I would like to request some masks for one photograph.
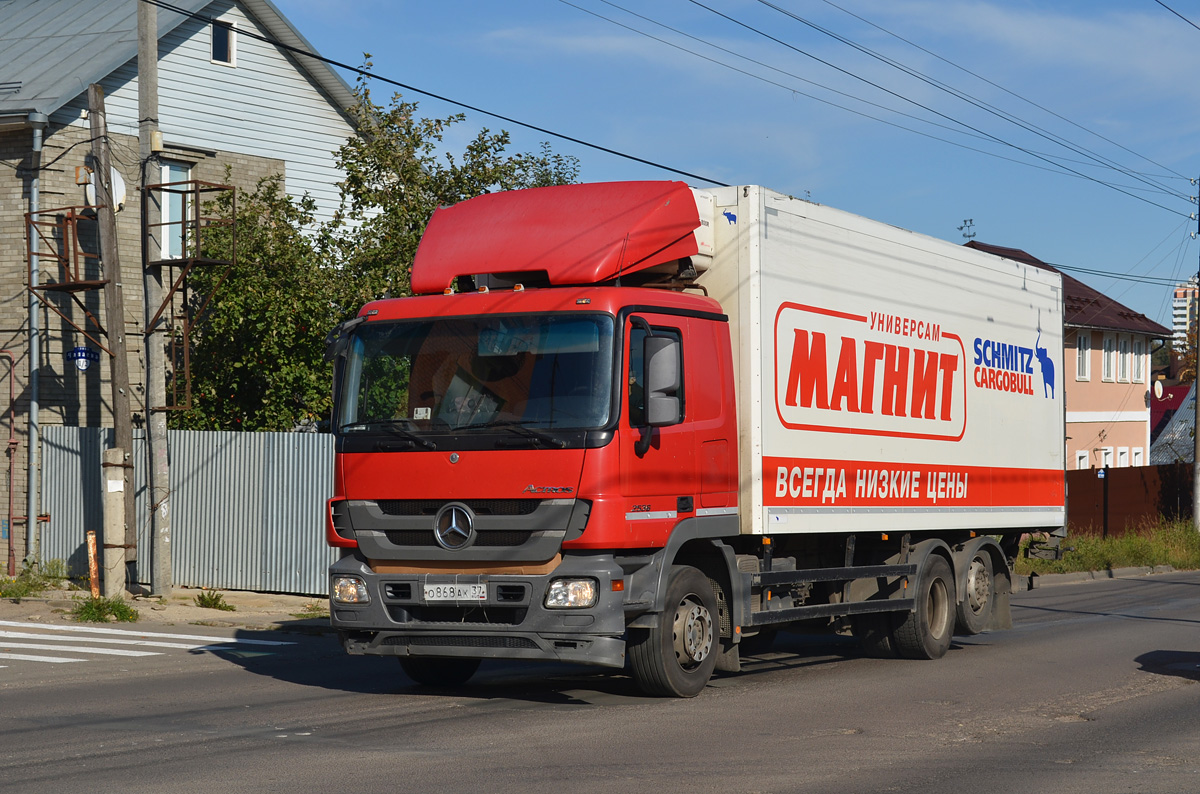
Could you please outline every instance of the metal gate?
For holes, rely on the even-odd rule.
[[[171,558],[173,581],[176,586],[205,587],[321,596],[327,593],[327,568],[337,555],[324,544],[324,503],[332,494],[333,440],[329,434],[293,433],[248,433],[209,431],[169,431],[171,507]],[[102,535],[101,452],[113,444],[112,428],[43,427],[42,506],[50,518],[41,528],[40,559],[64,559],[72,575],[87,574],[85,533],[91,529]],[[145,434],[135,433],[133,453],[138,537],[138,580],[147,585],[151,568],[151,540],[146,492]]]

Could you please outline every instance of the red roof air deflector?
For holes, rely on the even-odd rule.
[[[693,231],[700,225],[696,203],[689,188],[680,181],[598,183],[537,188],[483,195],[434,212],[416,254],[410,278],[414,294],[441,293],[458,276],[526,271],[547,271],[551,285],[596,284],[628,273],[695,254],[698,250]]]

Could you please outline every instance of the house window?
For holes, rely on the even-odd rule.
[[[166,259],[179,259],[185,255],[187,236],[186,231],[187,209],[190,203],[187,199],[186,185],[163,189],[161,213],[161,258]],[[185,182],[191,179],[189,164],[178,162],[162,161],[161,181],[165,184]]]
[[[1082,381],[1090,380],[1090,364],[1091,336],[1090,332],[1082,331],[1078,333],[1076,341],[1077,363],[1076,379]]]
[[[1089,453],[1085,450],[1080,450],[1076,452],[1076,468],[1080,470],[1089,469]]]
[[[236,45],[235,28],[232,22],[213,20],[211,26],[211,62],[235,67]]]
[[[1113,447],[1106,447],[1101,449],[1101,464],[1103,468],[1111,468],[1113,464]]]
[[[1117,467],[1125,468],[1129,466],[1129,448],[1117,448]]]
[[[1136,467],[1140,467],[1144,465],[1143,456],[1143,448],[1132,448],[1132,466]]]
[[[1118,348],[1118,376],[1117,378],[1119,382],[1129,382],[1130,370],[1130,339],[1125,336],[1119,337]]]
[[[1114,336],[1110,334],[1106,334],[1103,340],[1102,363],[1102,380],[1106,381],[1110,381],[1114,380],[1116,361],[1116,341]]]
[[[1136,383],[1143,383],[1145,379],[1145,340],[1139,338],[1133,342],[1132,381]]]

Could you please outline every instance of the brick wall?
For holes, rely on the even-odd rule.
[[[24,213],[29,209],[32,135],[28,128],[0,132],[0,348],[12,352],[16,449],[4,462],[13,466],[12,500],[17,517],[26,514],[27,454],[29,395],[28,261]],[[109,359],[101,350],[100,362],[81,372],[65,355],[76,346],[99,347],[44,304],[38,307],[41,336],[41,364],[39,378],[39,420],[42,425],[111,426]],[[112,162],[127,184],[126,207],[117,214],[118,242],[125,307],[124,324],[135,426],[141,422],[145,412],[140,206],[139,147],[137,137],[110,132]],[[45,131],[40,188],[40,209],[45,210],[84,204],[84,188],[75,183],[76,167],[90,163],[90,130],[85,126],[51,126]],[[162,157],[192,165],[192,179],[221,183],[226,180],[225,165],[232,165],[231,180],[238,188],[251,189],[261,177],[284,173],[284,161],[232,153],[168,147]],[[48,296],[49,301],[76,324],[103,343],[85,313],[90,312],[108,328],[101,289],[75,293],[82,308],[63,292]],[[0,435],[8,439],[8,358],[0,356],[0,405],[3,421]],[[25,524],[20,520],[8,528],[15,541],[18,561],[25,556]],[[0,472],[0,521],[8,521],[8,470]],[[52,258],[41,256],[42,282],[63,280]],[[86,248],[98,249],[95,223],[82,230]],[[98,265],[91,265],[87,278],[99,278]],[[157,172],[148,176],[150,184],[161,181]],[[7,538],[0,553],[7,554]]]

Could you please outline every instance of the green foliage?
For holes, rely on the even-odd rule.
[[[199,607],[215,609],[225,611],[235,611],[236,607],[224,601],[223,595],[220,592],[208,590],[204,590],[194,597],[194,603]]]
[[[334,155],[343,172],[340,207],[329,221],[317,221],[313,199],[287,196],[281,175],[261,180],[252,192],[239,191],[236,200],[236,263],[223,280],[223,267],[195,268],[189,278],[195,300],[188,310],[196,314],[205,295],[212,297],[191,334],[192,409],[168,414],[173,429],[279,431],[312,424],[330,415],[332,371],[323,358],[325,333],[374,298],[408,295],[411,265],[421,235],[434,210],[486,192],[575,182],[579,172],[577,159],[553,153],[546,143],[539,154],[507,154],[508,133],[482,130],[458,157],[443,150],[445,131],[465,118],[460,114],[441,119],[419,119],[416,103],[404,102],[397,93],[387,106],[376,104],[362,77],[355,88],[358,103],[348,111],[358,131]],[[202,235],[204,257],[233,259],[234,239],[229,227],[210,226]],[[233,196],[225,193],[205,208],[205,215],[231,217]]]
[[[40,569],[25,568],[14,578],[0,578],[0,598],[19,599],[35,596],[49,589],[59,590],[66,579],[66,566],[62,559],[54,559],[46,562]]]
[[[1021,574],[1036,573],[1040,574],[1106,570],[1127,567],[1141,567],[1168,565],[1180,570],[1200,570],[1200,536],[1188,522],[1162,522],[1154,525],[1148,525],[1107,540],[1095,535],[1076,535],[1067,538],[1063,545],[1067,549],[1060,560],[1020,558],[1016,561],[1016,573]]]
[[[112,620],[119,622],[136,622],[139,616],[138,611],[130,606],[122,599],[118,597],[110,598],[101,598],[79,599],[71,613],[73,618],[79,622],[95,622],[106,623]]]

